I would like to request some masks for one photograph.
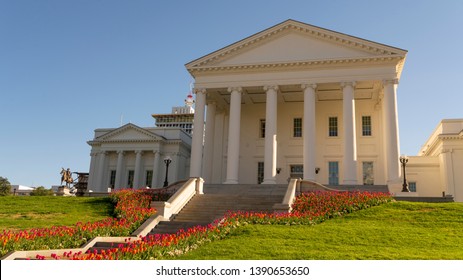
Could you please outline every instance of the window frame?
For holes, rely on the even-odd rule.
[[[328,137],[339,137],[339,118],[336,116],[329,116],[328,119]],[[332,121],[335,121],[335,124],[333,125]],[[333,136],[332,134],[333,131]]]
[[[263,118],[259,119],[259,137],[260,139],[264,139],[265,137],[265,132],[266,120],[265,118],[261,119]]]
[[[146,170],[145,173],[145,185],[149,187],[150,188],[152,188],[152,184],[153,174],[154,173],[153,170]]]
[[[293,178],[303,178],[303,171],[304,173],[303,166],[304,168],[303,164],[290,164],[289,166],[290,176],[288,177]],[[295,169],[299,169],[300,170],[295,170]]]
[[[292,137],[295,138],[302,138],[303,136],[303,119],[300,117],[296,117],[294,118],[293,119],[293,132]],[[297,127],[296,121],[299,121],[298,125]]]
[[[373,136],[372,129],[372,120],[371,115],[364,115],[361,117],[362,127],[362,136],[368,137]],[[369,121],[366,121],[367,120]]]
[[[374,161],[363,161],[362,164],[362,180],[363,185],[367,186],[371,186],[375,184],[375,180],[374,171],[375,170],[374,165]],[[371,164],[371,178],[367,178],[367,174],[365,169],[367,164]],[[370,181],[372,182],[370,183],[366,183]]]
[[[332,185],[335,186],[339,185],[339,161],[329,161],[328,164],[328,185]],[[336,176],[331,176],[332,172],[334,174],[336,174]],[[336,166],[335,171],[337,172],[334,172],[334,167]],[[335,179],[335,181],[332,181],[332,179]]]
[[[257,183],[260,184],[264,181],[264,162],[259,161],[257,164]]]
[[[134,179],[135,175],[135,170],[128,170],[127,173],[127,187],[129,188],[133,188]]]
[[[115,189],[115,180],[116,182],[117,171],[115,170],[110,170],[109,187],[110,185],[111,189]]]

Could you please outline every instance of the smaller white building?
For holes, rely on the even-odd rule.
[[[406,177],[409,184],[410,191],[416,192],[417,196],[426,197],[434,197],[452,195],[457,202],[463,202],[463,119],[444,119],[439,124],[426,142],[419,151],[419,155],[410,157],[406,169]]]
[[[11,185],[11,186],[10,190],[13,195],[24,196],[28,196],[36,188],[22,185]]]
[[[151,127],[143,128],[130,123],[118,128],[103,128],[95,130],[94,139],[87,142],[91,147],[91,158],[87,191],[98,192],[107,192],[114,189],[133,188],[160,188],[167,182],[170,184],[188,178],[190,161],[192,119],[194,114],[190,105],[184,107],[174,107],[172,114],[163,114],[153,115],[153,117],[169,121],[164,123],[156,123],[157,127]],[[174,109],[178,112],[179,108],[182,108],[182,113],[175,114]],[[166,159],[170,160],[167,171]],[[168,176],[166,181],[166,173]]]

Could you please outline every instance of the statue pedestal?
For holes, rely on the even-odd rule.
[[[60,186],[59,185],[58,190],[56,194],[58,196],[73,196],[75,195],[70,192],[70,188],[66,187],[68,186]]]

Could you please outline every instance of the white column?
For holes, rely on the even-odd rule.
[[[105,167],[106,155],[106,151],[101,151],[103,152],[100,152],[99,158],[98,175],[98,179],[96,189],[96,191],[103,192],[107,192],[107,190],[104,185],[105,173]]]
[[[207,106],[206,121],[206,131],[205,135],[204,154],[204,161],[202,173],[203,177],[206,182],[210,183],[212,178],[213,159],[214,141],[215,128],[216,106],[216,102],[209,102]]]
[[[399,157],[400,153],[399,144],[398,116],[397,111],[396,84],[398,83],[397,78],[393,80],[387,80],[383,81],[384,91],[383,108],[384,112],[385,138],[386,151],[387,169],[387,180],[388,184],[396,183],[400,182],[400,170]]]
[[[135,151],[136,156],[135,163],[134,177],[133,186],[134,189],[138,189],[142,188],[140,179],[142,170],[142,151],[138,150]]]
[[[117,152],[118,156],[117,161],[116,172],[115,185],[115,190],[123,188],[122,183],[123,167],[124,151],[120,150],[118,151]]]
[[[456,197],[455,189],[455,185],[454,174],[452,166],[453,166],[452,157],[453,149],[442,149],[442,151],[439,155],[440,171],[442,187],[442,191],[447,195],[452,195]]]
[[[318,85],[311,83],[313,84],[304,84],[301,86],[304,91],[304,100],[303,135],[303,179],[305,180],[316,181],[316,175],[315,171],[316,165],[316,130],[315,97],[315,90]]]
[[[343,111],[344,141],[344,153],[343,170],[344,178],[343,183],[346,185],[357,185],[357,163],[356,140],[355,112],[355,107],[354,92],[355,82],[343,82],[341,86],[343,90]]]
[[[195,92],[196,96],[193,133],[192,143],[191,150],[190,173],[190,177],[200,177],[201,175],[202,156],[203,152],[204,124],[204,117],[206,97],[206,89],[196,89]]]
[[[225,179],[223,167],[224,165],[224,133],[227,128],[227,123],[225,120],[225,112],[221,110],[219,113],[216,109],[214,143],[213,159],[212,172],[212,177],[210,183],[222,183]]]
[[[163,187],[160,185],[158,185],[159,179],[159,174],[160,156],[160,152],[158,151],[153,151],[154,155],[153,169],[153,173],[152,182],[151,184],[152,188]]]
[[[266,109],[265,132],[265,142],[264,165],[264,179],[262,184],[276,184],[276,176],[277,148],[277,96],[278,86],[265,86],[264,89],[266,92]]]
[[[241,104],[241,99],[242,87],[233,87],[228,89],[229,92],[231,92],[230,109],[229,124],[228,143],[227,156],[227,172],[225,184],[238,184],[239,166],[240,137]]]
[[[97,181],[98,176],[96,170],[97,161],[97,157],[98,153],[96,152],[90,152],[91,160],[89,168],[88,189],[89,190],[95,191],[96,189],[95,185]]]

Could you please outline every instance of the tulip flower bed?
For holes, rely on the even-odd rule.
[[[109,218],[96,222],[80,222],[73,226],[56,226],[48,228],[44,228],[16,231],[9,231],[5,230],[0,233],[0,257],[11,251],[18,250],[39,250],[69,248],[78,248],[92,238],[99,236],[125,236],[129,235],[136,229],[149,217],[155,213],[155,209],[150,208],[151,196],[142,190],[122,190],[112,193],[110,197],[115,206],[114,213],[116,218]]]
[[[193,227],[185,231],[181,230],[175,234],[161,234],[151,235],[118,247],[101,252],[75,253],[70,252],[60,256],[51,256],[55,258],[75,259],[86,260],[117,259],[122,260],[157,259],[179,255],[194,249],[202,244],[225,238],[237,228],[249,224],[281,224],[286,225],[307,224],[312,225],[323,222],[328,219],[391,201],[392,197],[388,194],[383,193],[353,192],[312,192],[299,195],[296,199],[291,213],[278,214],[274,213],[239,212],[230,212],[221,219],[210,225]]]

